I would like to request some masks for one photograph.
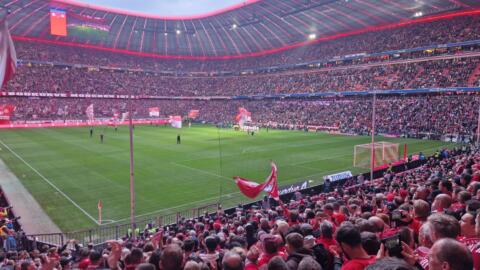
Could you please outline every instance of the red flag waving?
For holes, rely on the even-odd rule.
[[[266,191],[270,196],[279,201],[278,185],[277,178],[277,168],[274,162],[271,163],[272,168],[271,172],[265,182],[261,184],[239,177],[234,177],[234,179],[241,192],[246,196],[250,198],[254,198],[258,196],[262,191]]]
[[[102,201],[100,199],[98,202],[97,208],[98,206],[98,209],[102,209],[103,207]]]
[[[17,62],[15,49],[6,23],[6,15],[2,13],[0,9],[0,88],[5,85],[8,80],[12,77],[15,72]]]
[[[87,116],[89,121],[93,121],[94,119],[94,105],[92,104],[90,104],[87,108],[85,112]]]

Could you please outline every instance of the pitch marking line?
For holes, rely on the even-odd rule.
[[[231,180],[234,178],[230,178],[223,176],[222,176],[218,174],[203,170],[192,167],[178,163],[174,162],[170,162],[171,164],[182,167],[199,172],[201,173],[210,175],[226,179]]]
[[[93,217],[85,210],[81,207],[72,199],[49,180],[33,167],[19,155],[1,140],[0,139],[0,144],[1,144],[26,165],[39,176],[47,183],[58,192],[62,195],[89,218],[98,225],[100,225],[97,220]]]

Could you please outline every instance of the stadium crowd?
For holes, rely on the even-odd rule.
[[[250,69],[288,64],[296,64],[316,60],[327,60],[337,56],[342,56],[351,54],[368,53],[419,47],[435,44],[441,44],[480,39],[478,32],[474,30],[479,27],[480,16],[463,16],[454,18],[414,24],[391,28],[379,31],[374,31],[312,44],[270,55],[241,59],[200,61],[196,60],[172,60],[133,56],[95,50],[19,41],[15,42],[19,58],[23,60],[30,60],[51,61],[67,63],[105,66],[150,69],[158,71],[181,71],[185,72],[224,71]]]
[[[469,57],[397,64],[386,62],[366,65],[331,68],[326,68],[312,72],[288,73],[257,75],[218,77],[183,77],[161,76],[144,72],[115,72],[108,70],[94,70],[83,68],[74,68],[43,66],[20,66],[17,76],[8,84],[7,91],[22,92],[76,93],[89,94],[129,94],[153,96],[216,96],[261,95],[287,93],[338,92],[349,91],[395,89],[407,89],[441,87],[462,87],[476,85],[478,82],[469,78],[477,74],[480,57]]]
[[[353,98],[349,97],[339,98],[304,100],[261,100],[243,101],[221,100],[196,101],[188,100],[161,100],[141,99],[133,101],[133,117],[138,118],[149,118],[149,107],[159,107],[160,117],[167,117],[171,115],[187,116],[190,110],[200,110],[199,117],[195,120],[213,123],[233,123],[239,107],[244,107],[252,113],[252,121],[261,126],[279,127],[292,129],[299,126],[312,125],[330,127],[337,127],[341,132],[356,134],[368,134],[371,126],[372,96]],[[376,109],[377,113],[376,128],[378,133],[401,135],[418,137],[419,134],[430,134],[442,135],[451,134],[470,135],[475,133],[478,119],[477,111],[471,109],[477,107],[479,100],[477,95],[455,95],[378,96]],[[128,101],[111,99],[39,98],[8,98],[8,103],[16,106],[13,121],[57,120],[86,119],[85,109],[93,103],[96,118],[112,118],[115,112],[120,113],[128,111]]]
[[[449,150],[443,149],[430,158],[419,155],[424,165],[401,173],[389,168],[381,179],[369,180],[362,176],[354,177],[342,185],[327,182],[324,193],[296,194],[292,200],[279,203],[267,198],[252,207],[240,206],[230,213],[222,209],[195,219],[181,219],[178,223],[160,227],[150,224],[138,230],[129,230],[121,241],[112,239],[105,248],[80,245],[73,239],[61,247],[39,245],[30,250],[18,250],[15,235],[22,233],[13,221],[5,218],[10,214],[7,202],[0,196],[0,241],[4,252],[0,254],[0,269],[52,269],[199,270],[330,270],[425,269],[480,270],[480,150],[471,145]],[[189,78],[164,77],[145,72],[121,72],[93,69],[30,65],[20,67],[15,78],[7,87],[7,91],[28,92],[154,95],[161,96],[218,96],[382,89],[399,89],[480,85],[478,80],[471,80],[480,62],[476,56],[397,64],[385,62],[360,67],[356,66],[329,68],[313,72],[289,73],[269,75]],[[319,43],[269,56],[239,60],[194,62],[190,61],[156,60],[82,49],[17,41],[20,59],[103,65],[114,67],[147,68],[158,70],[215,71],[293,63],[310,60],[326,59],[351,53],[371,52],[477,39],[480,16],[466,16],[457,18],[371,32]],[[372,97],[338,97],[333,98],[302,100],[160,100],[143,98],[132,100],[135,118],[147,118],[150,107],[159,107],[161,116],[186,115],[193,109],[201,110],[197,120],[215,123],[232,123],[240,106],[250,110],[254,122],[262,126],[289,128],[310,125],[334,127],[345,133],[368,134],[370,130]],[[471,135],[476,130],[478,96],[467,94],[438,95],[378,96],[376,127],[379,133],[412,136],[423,133]],[[118,99],[64,98],[24,98],[10,97],[1,99],[17,107],[12,121],[86,119],[85,110],[92,103],[97,118],[112,118],[114,114],[128,111],[128,101]]]
[[[280,203],[266,198],[255,206],[247,207],[240,206],[228,213],[220,208],[215,212],[192,220],[182,219],[172,225],[160,227],[149,224],[144,228],[130,231],[120,240],[111,240],[106,248],[96,249],[92,246],[82,247],[73,240],[62,247],[41,246],[31,251],[9,252],[0,256],[0,266],[22,269],[116,269],[161,270],[220,269],[229,270],[280,269],[291,270],[352,269],[359,270],[394,269],[398,270],[423,269],[435,270],[446,269],[461,270],[480,269],[480,152],[474,147],[464,146],[450,150],[442,150],[426,160],[420,167],[400,172],[388,169],[382,178],[371,181],[360,176],[349,180],[343,185],[326,185],[324,193],[295,194],[290,201]]]

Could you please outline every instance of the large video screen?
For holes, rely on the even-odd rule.
[[[51,10],[50,8],[50,17],[51,35],[63,36],[67,36],[67,14],[65,10],[57,9],[52,8]]]

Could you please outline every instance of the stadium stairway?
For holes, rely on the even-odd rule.
[[[475,85],[477,81],[480,76],[480,64],[478,64],[474,70],[472,72],[469,77],[467,81],[467,86],[473,86]]]

